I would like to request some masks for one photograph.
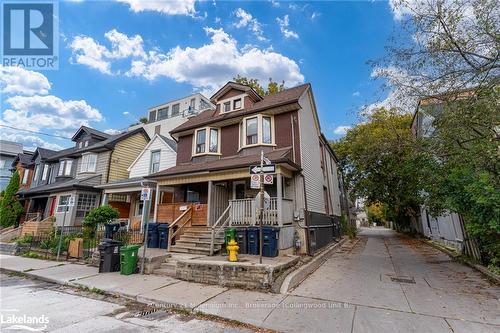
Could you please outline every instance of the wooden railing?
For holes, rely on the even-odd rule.
[[[39,212],[35,212],[37,213],[27,213],[25,217],[25,221],[40,221],[42,218],[42,214]]]
[[[192,215],[192,206],[190,206],[187,210],[182,213],[174,222],[169,225],[168,241],[167,246],[167,251],[170,251],[172,239],[180,232],[187,223],[191,221]],[[177,229],[175,229],[175,226],[177,226]]]
[[[258,225],[258,220],[257,209],[259,203],[252,199],[239,199],[235,200],[230,200],[230,206],[231,208],[229,214],[230,220],[229,222],[230,226],[241,226]],[[263,225],[279,225],[278,212],[277,198],[273,197],[275,198],[270,198],[270,204],[268,209],[264,210],[263,219]]]
[[[230,221],[230,217],[229,213],[231,210],[231,202],[215,223],[211,228],[211,232],[210,253],[211,257],[214,253],[214,246],[215,238],[223,229],[229,222]]]

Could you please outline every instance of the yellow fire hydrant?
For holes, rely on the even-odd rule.
[[[227,247],[226,248],[229,254],[229,260],[230,262],[234,262],[238,261],[237,256],[237,252],[238,254],[239,247],[234,239],[231,239],[228,243]]]

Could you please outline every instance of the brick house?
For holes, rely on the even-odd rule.
[[[322,134],[311,85],[305,84],[268,96],[261,96],[251,87],[232,82],[228,82],[210,98],[216,109],[204,111],[171,131],[171,135],[177,142],[177,161],[175,166],[146,177],[157,182],[154,216],[158,222],[173,223],[181,229],[180,234],[195,230],[201,236],[197,238],[182,237],[170,250],[178,252],[199,253],[212,253],[215,235],[209,231],[229,226],[248,226],[257,224],[256,203],[255,197],[259,191],[250,187],[249,166],[259,164],[261,151],[276,167],[273,184],[266,185],[265,190],[270,195],[269,208],[264,215],[264,224],[279,227],[279,249],[281,254],[299,252],[312,254],[332,240],[335,227],[341,219],[342,193],[335,154]],[[171,202],[161,200],[167,194]],[[207,244],[210,238],[210,249]]]

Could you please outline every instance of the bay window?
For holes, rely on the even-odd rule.
[[[195,139],[195,144],[194,155],[209,154],[219,154],[219,128],[212,128],[208,127],[206,128],[196,130]]]
[[[89,153],[87,154],[83,154],[82,157],[82,161],[81,165],[80,172],[95,172],[96,170],[97,158],[97,154]]]
[[[273,116],[260,115],[244,118],[240,126],[240,148],[244,148],[245,146],[264,145],[274,145],[274,139]]]

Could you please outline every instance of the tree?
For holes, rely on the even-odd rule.
[[[100,224],[106,224],[119,217],[119,211],[115,208],[108,205],[105,205],[92,209],[85,217],[83,224],[87,227],[93,228]]]
[[[417,145],[410,130],[411,115],[400,114],[395,110],[378,109],[371,114],[366,122],[359,124],[347,132],[344,138],[332,144],[340,160],[340,165],[346,177],[346,182],[353,196],[365,198],[367,206],[377,203],[386,207],[386,218],[396,223],[399,227],[407,229],[413,224],[418,213],[420,181],[421,177],[420,170],[426,159],[418,154]]]
[[[269,78],[267,89],[264,89],[259,83],[257,79],[244,77],[238,74],[237,77],[233,78],[235,82],[252,87],[257,93],[261,96],[271,95],[284,90],[285,86],[284,87],[285,82],[283,80],[281,84],[279,84],[271,79],[273,78]]]
[[[20,177],[18,171],[15,171],[12,176],[7,187],[4,192],[2,199],[0,203],[0,226],[4,228],[17,224],[21,215],[23,211],[23,207],[22,206],[17,199],[16,194],[19,189]]]
[[[148,122],[148,118],[146,117],[141,117],[139,120],[140,123],[147,124]]]

